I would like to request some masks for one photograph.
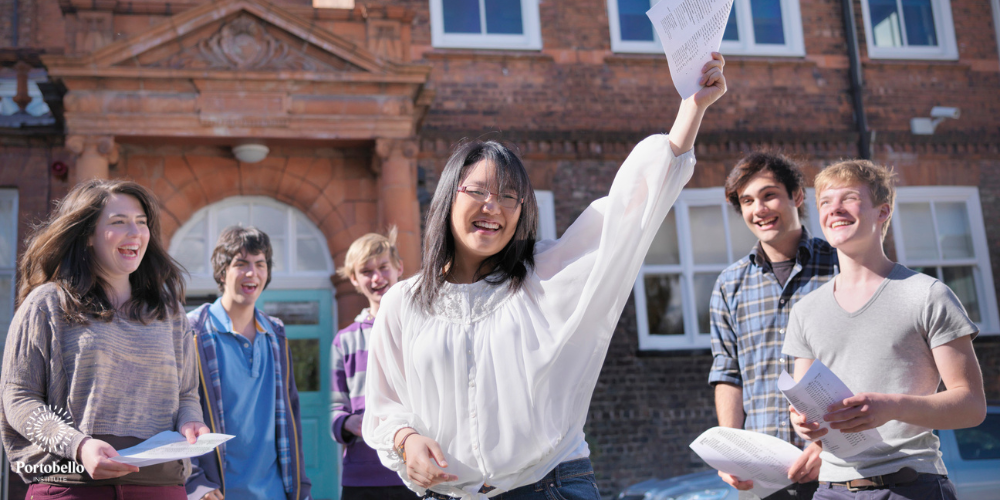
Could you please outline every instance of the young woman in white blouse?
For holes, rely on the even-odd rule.
[[[654,234],[694,169],[693,143],[706,108],[726,92],[722,56],[716,53],[703,70],[702,90],[682,102],[670,134],[649,137],[638,144],[618,172],[608,196],[591,204],[558,240],[535,243],[537,208],[526,170],[515,154],[496,142],[470,142],[458,147],[444,168],[428,214],[422,272],[386,293],[373,331],[369,351],[363,438],[378,451],[383,464],[396,471],[411,489],[430,498],[599,499],[583,431],[589,403],[612,334]]]

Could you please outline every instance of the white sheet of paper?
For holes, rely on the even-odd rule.
[[[719,50],[732,5],[734,0],[661,0],[646,13],[653,25],[659,37],[668,61],[668,65],[673,82],[682,99],[686,99],[702,88],[699,82],[704,64],[711,61],[711,53]]]
[[[820,361],[816,359],[798,383],[785,371],[779,376],[778,387],[798,413],[804,413],[810,422],[820,422],[822,427],[830,430],[822,439],[823,450],[841,458],[851,457],[883,441],[881,436],[876,429],[855,433],[844,433],[839,430],[833,429],[822,418],[830,404],[854,396],[853,392],[844,384],[842,380]]]
[[[701,434],[690,446],[706,463],[716,469],[734,476],[742,480],[753,480],[754,484],[751,492],[759,497],[764,498],[792,483],[787,477],[789,469],[803,451],[787,442],[773,436],[745,430],[721,427],[714,427]]]
[[[235,436],[215,433],[210,433],[199,436],[196,444],[189,444],[184,436],[177,432],[171,431],[164,431],[135,446],[118,451],[120,456],[110,458],[114,461],[134,465],[141,467],[163,463],[176,460],[204,455]]]

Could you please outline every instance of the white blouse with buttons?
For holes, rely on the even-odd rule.
[[[432,315],[424,312],[411,300],[417,277],[401,282],[383,297],[369,347],[363,437],[377,451],[383,464],[397,472],[410,488],[422,495],[425,490],[409,480],[404,463],[394,450],[394,434],[407,426],[438,442],[446,455],[448,471],[459,480],[432,487],[432,491],[466,499],[482,499],[538,481],[561,462],[590,456],[583,431],[589,403],[613,332],[647,251],[667,212],[692,174],[695,159],[692,151],[675,158],[665,134],[640,141],[621,167],[607,196],[592,203],[557,241],[543,240],[536,245],[535,267],[519,291],[511,293],[506,285],[491,285],[484,280],[471,284],[443,284]],[[487,495],[479,492],[484,483],[496,488]]]

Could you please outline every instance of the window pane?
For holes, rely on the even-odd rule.
[[[271,237],[270,239],[272,247],[272,259],[273,263],[272,270],[273,273],[282,272],[287,272],[287,267],[285,262],[286,248],[286,238],[277,238]]]
[[[754,30],[755,42],[758,44],[785,44],[782,19],[780,0],[751,0],[751,6]]]
[[[675,211],[671,209],[653,240],[651,247],[645,259],[645,263],[651,265],[675,265],[680,264],[675,213]]]
[[[321,243],[312,237],[307,238],[299,238],[297,245],[296,271],[322,271],[326,269],[324,254]]]
[[[249,214],[249,205],[235,205],[218,210],[217,223],[217,227],[220,233],[229,226],[236,225],[247,226],[251,225]]]
[[[479,0],[442,0],[442,4],[444,27],[445,33],[482,33],[480,19]]]
[[[276,238],[283,237],[287,231],[287,211],[281,210],[265,205],[253,205],[253,225],[268,234],[269,238]]]
[[[880,47],[899,47],[903,45],[902,40],[898,14],[896,0],[870,0],[868,2],[875,46]]]
[[[1000,414],[988,414],[983,423],[974,428],[966,429],[959,429],[954,431],[960,455],[963,460],[981,460],[1000,459]]]
[[[747,226],[741,216],[730,212],[729,216],[730,236],[734,261],[749,253],[757,243],[757,239]]]
[[[487,33],[492,34],[523,34],[523,28],[521,8],[521,2],[518,0],[485,0],[486,22]]]
[[[900,203],[898,206],[899,212],[898,216],[903,235],[903,242],[906,256],[908,260],[927,259],[937,260],[939,256],[933,228],[931,211],[929,203]]]
[[[711,206],[691,207],[689,211],[693,255],[695,264],[729,264],[725,240],[725,229],[720,205]]]
[[[618,9],[621,39],[624,41],[654,41],[653,27],[645,13],[650,7],[650,0],[618,0]]]
[[[281,319],[285,325],[319,325],[319,303],[316,301],[303,301],[287,302],[283,301],[281,302],[265,302],[263,310],[266,314]]]
[[[644,279],[650,335],[684,335],[683,312],[680,275],[659,275],[645,274]]]
[[[737,21],[736,7],[734,3],[731,9],[725,30],[723,36],[723,40],[730,41],[739,41]]]
[[[0,274],[0,326],[8,326],[13,316],[13,274]],[[7,330],[5,328],[0,334],[0,338],[5,338]]]
[[[943,259],[962,259],[975,257],[973,247],[971,233],[966,204],[961,202],[939,202],[934,205],[937,224]]]
[[[320,382],[319,378],[320,366],[319,339],[289,339],[288,343],[292,360],[296,386],[299,393],[320,391]]]
[[[191,274],[202,274],[211,273],[206,262],[208,257],[206,246],[203,239],[199,238],[185,238],[182,242],[175,256],[178,262]]]
[[[694,275],[694,288],[698,318],[698,323],[699,333],[706,334],[710,332],[710,325],[709,304],[712,292],[716,281],[718,277],[718,273],[698,273]]]
[[[903,16],[906,27],[907,41],[907,45],[912,46],[936,46],[937,44],[934,22],[933,12],[930,0],[902,0]]]
[[[16,236],[17,226],[13,216],[14,210],[14,200],[11,198],[0,199],[0,267],[15,267],[17,241]]]
[[[950,287],[962,303],[971,320],[977,323],[981,322],[980,308],[975,283],[973,268],[969,266],[963,266],[959,267],[942,267],[942,275],[944,283]]]

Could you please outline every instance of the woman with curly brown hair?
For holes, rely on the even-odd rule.
[[[76,186],[30,240],[19,264],[18,308],[9,331],[3,359],[0,435],[12,466],[30,486],[28,495],[34,499],[58,498],[75,499],[119,498],[124,495],[183,500],[187,461],[177,461],[141,468],[113,461],[118,449],[130,447],[164,430],[178,430],[193,443],[197,436],[208,432],[200,410],[194,345],[181,304],[183,285],[181,271],[160,242],[159,209],[151,193],[135,182],[93,180]]]

